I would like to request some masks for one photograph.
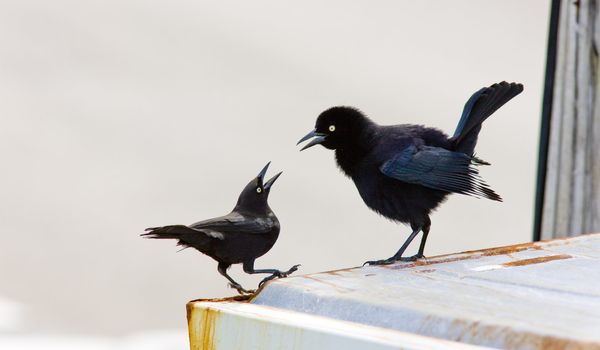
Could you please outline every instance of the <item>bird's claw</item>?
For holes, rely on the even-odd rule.
[[[294,272],[297,271],[299,266],[302,266],[299,264],[297,264],[293,266],[287,271],[279,271],[263,279],[259,284],[259,288],[263,286],[263,284],[273,279],[278,278],[283,278],[287,277]]]
[[[293,266],[288,270],[284,272],[285,271],[279,271],[275,274],[270,277],[284,278],[287,277],[294,272],[297,271],[299,266],[302,266],[299,264],[297,264]]]
[[[251,294],[253,294],[257,291],[253,290],[247,290],[243,288],[240,284],[235,283],[229,283],[229,287],[237,290],[240,295]]]
[[[286,277],[299,269],[297,268],[301,266],[301,264],[297,264],[293,266],[290,269],[284,273],[286,275],[281,277]]]
[[[396,260],[396,258],[392,257],[391,258],[378,260],[368,261],[365,262],[362,266],[368,265],[371,266],[388,265],[393,264]]]
[[[426,257],[422,254],[415,254],[415,255],[408,257],[396,257],[394,256],[387,259],[369,261],[365,262],[362,266],[368,265],[372,266],[385,265],[389,265],[395,263],[396,261],[409,262],[417,261],[415,260]]]

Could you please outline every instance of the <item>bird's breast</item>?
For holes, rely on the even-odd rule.
[[[414,197],[420,197],[420,187],[389,178],[382,174],[376,166],[372,169],[365,171],[358,171],[352,178],[363,201],[369,208],[389,219],[400,222],[408,223],[423,215],[423,210],[419,209],[419,201]]]

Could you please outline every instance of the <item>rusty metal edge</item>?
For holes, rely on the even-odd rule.
[[[252,331],[248,326],[248,322],[263,330],[265,325],[272,325],[274,334],[282,334],[287,338],[294,340],[298,331],[305,337],[324,336],[330,341],[357,341],[366,345],[370,344],[378,348],[393,349],[399,348],[408,349],[491,349],[491,348],[452,341],[384,328],[370,326],[352,322],[340,320],[267,306],[244,303],[233,301],[214,302],[208,301],[194,301],[187,304],[188,314],[188,325],[191,350],[216,350],[233,338],[243,342],[245,334]],[[246,326],[241,326],[236,329],[227,330],[227,335],[222,328],[224,322],[230,326],[232,318],[240,322],[246,322]],[[245,343],[245,346],[252,346],[257,344]]]

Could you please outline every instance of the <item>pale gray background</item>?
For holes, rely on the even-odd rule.
[[[484,126],[476,153],[494,165],[481,170],[484,177],[504,199],[504,204],[455,195],[435,213],[426,256],[524,242],[531,239],[536,160],[549,7],[547,0],[511,1],[219,1],[1,1],[0,5],[0,224],[0,295],[22,307],[21,323],[4,322],[11,331],[121,335],[144,330],[185,328],[185,303],[190,299],[231,295],[213,260],[188,249],[176,254],[175,242],[142,240],[138,235],[147,226],[187,223],[227,213],[233,206],[241,189],[271,159],[271,172],[285,170],[271,192],[270,203],[282,222],[281,236],[272,251],[256,262],[257,267],[285,268],[302,262],[301,273],[357,266],[367,259],[389,257],[407,237],[408,228],[387,221],[365,208],[351,181],[343,177],[334,164],[332,153],[319,147],[300,153],[294,143],[313,127],[316,116],[328,106],[346,104],[359,107],[380,124],[421,123],[452,133],[468,96],[481,87],[503,80],[523,82],[526,91],[502,108]],[[253,287],[261,277],[245,277],[238,266],[230,272],[246,286]]]

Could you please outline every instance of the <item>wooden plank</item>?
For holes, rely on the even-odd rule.
[[[577,235],[600,230],[600,135],[600,101],[598,87],[598,55],[594,43],[599,41],[599,8],[594,1],[562,1],[559,23],[557,59],[547,166],[541,233],[542,239]]]

